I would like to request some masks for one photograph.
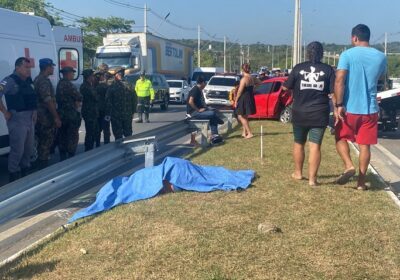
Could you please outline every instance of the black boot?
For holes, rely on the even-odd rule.
[[[63,161],[67,159],[67,156],[66,152],[60,152],[60,161]]]
[[[136,123],[142,123],[143,121],[142,117],[142,113],[138,113],[138,121],[137,119]]]
[[[74,154],[76,153],[68,153],[68,158],[70,158],[76,155]]]
[[[40,170],[46,168],[48,165],[48,160],[39,160],[38,158],[37,163],[37,169]]]
[[[27,176],[29,172],[30,168],[28,167],[24,167],[26,168],[21,168],[21,171],[20,172],[21,178]]]
[[[145,113],[145,122],[148,123],[150,122],[149,117],[149,113]]]
[[[18,170],[18,172],[9,172],[9,181],[10,183],[19,179],[20,177],[21,179],[21,174]]]

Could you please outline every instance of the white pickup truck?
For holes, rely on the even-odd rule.
[[[379,116],[380,128],[384,131],[390,130],[394,130],[398,125],[398,121],[397,119],[400,112],[400,88],[396,88],[385,91],[378,92],[377,97],[380,109]]]

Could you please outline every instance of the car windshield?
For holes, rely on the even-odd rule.
[[[192,77],[192,81],[196,81],[198,77],[203,77],[203,78],[206,82],[210,80],[210,78],[214,76],[216,74],[213,72],[194,72]]]
[[[173,88],[182,88],[182,82],[174,81],[168,81],[168,85]]]
[[[237,79],[232,78],[218,77],[214,77],[209,81],[208,85],[225,86],[231,86],[233,87],[236,80]]]
[[[137,80],[138,80],[140,76],[138,75],[127,75],[129,76],[125,76],[125,80],[134,85],[135,85]]]

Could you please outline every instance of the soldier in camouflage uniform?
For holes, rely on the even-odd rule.
[[[62,123],[62,125],[58,132],[58,140],[60,156],[60,161],[64,160],[68,157],[71,157],[75,155],[77,146],[79,139],[79,129],[81,122],[81,108],[82,96],[71,82],[73,80],[75,71],[72,67],[67,66],[60,71],[63,75],[63,79],[60,80],[57,86],[56,93],[56,98],[58,106],[58,110]]]
[[[61,121],[56,109],[56,99],[53,86],[49,78],[49,76],[53,75],[55,65],[51,59],[47,58],[39,59],[40,74],[34,79],[34,85],[38,100],[37,113],[38,117],[36,125],[36,134],[38,138],[38,156],[37,165],[39,169],[47,167],[50,153],[50,150],[54,143],[56,128],[61,128]]]
[[[124,68],[120,67],[116,69],[114,80],[109,87],[106,94],[106,119],[111,119],[112,128],[115,139],[120,139],[124,136],[125,137],[132,136],[132,120],[134,112],[135,104],[135,96],[132,89],[125,80],[123,82],[124,72]]]
[[[98,118],[99,114],[98,101],[94,83],[95,83],[94,71],[91,69],[85,69],[82,73],[84,81],[80,87],[80,92],[83,98],[82,103],[82,116],[84,120],[85,124],[85,132],[86,130],[85,139],[85,151],[93,149],[96,138],[98,134],[99,129],[98,124]]]
[[[110,121],[105,121],[106,111],[106,94],[108,87],[107,81],[105,76],[108,70],[108,67],[99,67],[99,70],[95,74],[96,80],[95,78],[96,83],[95,87],[98,101],[99,112],[98,123],[99,128],[98,132],[96,136],[96,147],[100,146],[101,138],[101,132],[103,132],[104,144],[108,144],[110,141]],[[107,66],[106,64],[103,65]]]

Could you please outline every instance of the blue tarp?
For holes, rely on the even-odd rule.
[[[96,197],[96,201],[88,207],[74,214],[69,223],[81,218],[89,216],[112,208],[120,204],[128,203],[153,197],[158,194],[163,187],[163,180],[170,182],[173,186],[175,191],[180,190],[203,192],[209,192],[217,190],[227,191],[247,188],[254,177],[255,172],[251,170],[232,171],[222,167],[210,166],[202,166],[194,164],[189,161],[177,158],[170,157],[166,157],[160,165],[139,170],[128,177],[117,177],[108,182],[101,188]]]

